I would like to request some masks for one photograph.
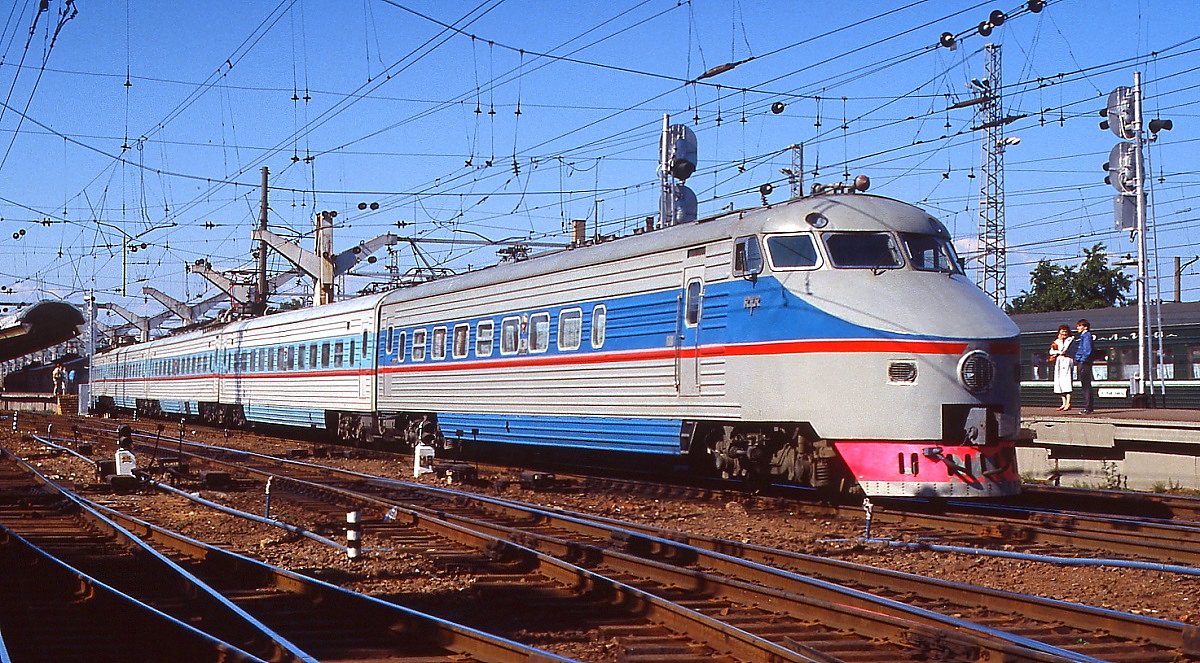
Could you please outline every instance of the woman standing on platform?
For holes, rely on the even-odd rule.
[[[1072,368],[1073,364],[1071,346],[1074,339],[1070,336],[1070,328],[1065,324],[1058,327],[1058,335],[1051,345],[1049,352],[1050,361],[1054,362],[1053,379],[1053,391],[1061,396],[1061,405],[1057,409],[1061,411],[1067,411],[1071,409],[1072,385]]]

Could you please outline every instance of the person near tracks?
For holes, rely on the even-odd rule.
[[[1077,323],[1076,328],[1079,333],[1078,341],[1074,356],[1074,360],[1078,367],[1078,376],[1080,381],[1083,398],[1083,405],[1082,414],[1088,414],[1093,412],[1095,398],[1092,387],[1092,367],[1094,359],[1094,341],[1088,319],[1080,319]]]
[[[1053,375],[1053,391],[1060,395],[1061,403],[1057,410],[1062,411],[1067,411],[1071,409],[1072,388],[1072,367],[1074,363],[1072,348],[1075,339],[1071,336],[1071,331],[1067,324],[1062,324],[1058,329],[1057,335],[1050,347],[1049,352],[1050,361],[1054,362]]]

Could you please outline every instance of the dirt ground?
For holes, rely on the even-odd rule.
[[[533,492],[512,485],[502,494],[507,498],[590,513],[698,534],[833,557],[847,561],[1200,625],[1200,577],[1173,573],[1117,568],[1066,567],[1050,563],[904,549],[853,540],[862,535],[863,523],[844,521],[798,511],[785,513],[748,508],[737,502],[700,504],[666,499],[553,492]],[[363,542],[367,552],[359,562],[349,562],[340,551],[272,527],[230,517],[177,496],[155,494],[103,495],[97,500],[118,509],[279,566],[322,577],[354,590],[389,597],[407,597],[411,606],[420,609],[470,588],[472,577],[436,569],[419,556],[372,549],[370,540]],[[48,457],[44,445],[0,431],[0,444],[29,459],[53,479],[71,487],[96,483],[92,466],[70,455]],[[389,460],[323,460],[366,473],[411,480],[412,464]],[[202,497],[261,515],[264,509],[264,494],[258,489],[238,491],[201,491]],[[610,660],[613,643],[591,641],[576,643],[537,643],[558,653],[586,660]],[[305,517],[278,498],[272,505],[272,517],[336,536],[336,523],[304,522]],[[871,532],[874,537],[902,536],[877,523]],[[250,439],[249,444],[287,446],[286,442]],[[426,474],[423,483],[442,482]]]

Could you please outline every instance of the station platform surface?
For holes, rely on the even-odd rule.
[[[1018,461],[1022,473],[1030,478],[1055,480],[1064,485],[1151,490],[1178,488],[1200,489],[1200,410],[1159,408],[1104,408],[1085,414],[1075,408],[1064,412],[1052,407],[1026,407],[1021,412],[1022,427],[1028,431],[1018,450]]]

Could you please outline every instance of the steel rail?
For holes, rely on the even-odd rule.
[[[924,626],[916,632],[954,634],[965,641],[962,646],[990,652],[991,656],[1054,660],[1095,661],[1099,659],[870,594],[665,539],[659,539],[574,518],[563,514],[478,495],[378,477],[240,450],[187,443],[201,450],[188,453],[265,477],[302,484],[312,491],[326,491],[341,498],[403,511],[427,525],[432,517],[438,522],[453,522],[472,529],[487,529],[492,536],[528,542],[536,540],[538,549],[548,549],[565,556],[580,556],[581,543],[453,514],[447,508],[423,507],[324,484],[315,484],[264,469],[212,458],[213,451],[226,455],[310,472],[335,473],[356,482],[427,493],[460,506],[469,500],[528,526],[554,527],[585,533],[602,541],[618,539],[628,548],[679,562],[638,569],[622,566],[622,570],[681,586],[721,587],[731,599],[750,601],[764,601],[745,592],[763,591],[764,587],[781,589],[783,593],[766,599],[767,603],[786,606],[794,614],[803,614],[819,605],[854,609],[857,614],[825,615],[823,622],[874,637],[890,638],[894,641],[921,640],[912,630],[916,624]],[[583,544],[593,563],[615,564],[618,559],[625,565],[650,561],[641,555],[630,556]],[[719,569],[728,576],[754,579],[758,584],[747,587],[744,583],[679,567],[692,562]],[[894,630],[897,623],[907,624],[904,631]]]

